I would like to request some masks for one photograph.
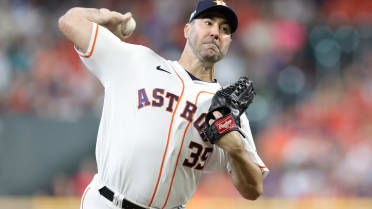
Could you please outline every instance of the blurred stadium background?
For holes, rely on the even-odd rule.
[[[247,112],[259,152],[272,172],[264,183],[264,193],[261,199],[253,203],[241,199],[225,174],[213,174],[204,178],[188,208],[281,208],[372,208],[372,99],[372,0],[229,0],[237,11],[240,22],[228,57],[218,64],[216,75],[218,80],[224,84],[230,83],[242,75],[248,75],[254,80],[258,94]],[[169,59],[177,59],[184,45],[183,28],[195,4],[196,0],[82,0],[78,1],[66,0],[0,0],[0,208],[24,209],[78,208],[81,194],[95,172],[94,150],[103,92],[99,83],[82,65],[71,44],[62,36],[57,27],[58,18],[70,8],[76,6],[106,8],[122,12],[131,11],[137,22],[136,33],[127,41],[147,46]]]

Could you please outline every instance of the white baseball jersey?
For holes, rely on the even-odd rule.
[[[202,140],[199,133],[214,93],[222,87],[217,83],[209,83],[194,79],[177,61],[170,61],[163,58],[148,48],[123,42],[104,27],[94,24],[89,48],[85,54],[77,50],[85,66],[95,74],[105,88],[104,106],[97,139],[96,150],[96,157],[98,169],[98,177],[106,186],[126,199],[140,206],[155,208],[171,208],[186,204],[192,196],[203,174],[207,171],[222,169],[229,169],[227,154],[221,148]],[[253,161],[261,167],[263,174],[267,176],[268,170],[257,154],[250,129],[248,120],[244,114],[241,119],[242,129],[247,138],[243,139]]]

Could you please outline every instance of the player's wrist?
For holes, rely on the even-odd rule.
[[[215,144],[224,150],[229,153],[240,153],[244,151],[245,149],[243,142],[241,138],[241,134],[237,131],[231,131],[223,136],[219,139],[217,140]]]

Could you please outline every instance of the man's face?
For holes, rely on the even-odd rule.
[[[198,18],[193,20],[193,22],[186,26],[186,37],[191,48],[195,55],[202,61],[210,63],[215,63],[222,59],[226,55],[230,45],[231,41],[231,29],[225,18],[217,14],[210,13]]]

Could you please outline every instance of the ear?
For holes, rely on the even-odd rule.
[[[191,24],[189,23],[187,23],[184,28],[184,36],[186,39],[190,36],[189,35],[191,28]]]

